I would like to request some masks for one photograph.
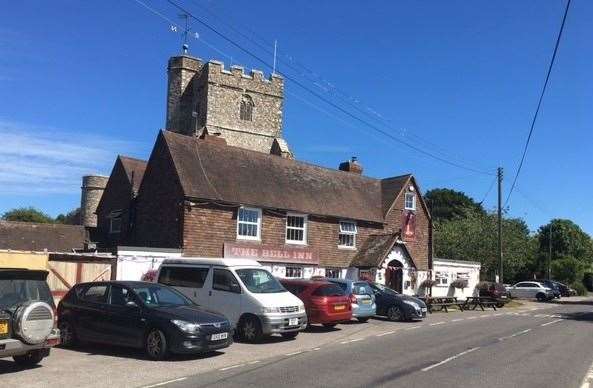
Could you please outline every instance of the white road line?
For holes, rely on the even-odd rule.
[[[245,366],[245,364],[239,364],[235,365],[219,369],[220,371],[224,371],[237,368]]]
[[[503,313],[498,313],[496,314],[491,315],[494,317],[499,316],[501,316],[505,314]]]
[[[414,326],[403,329],[405,330],[414,330],[422,327],[422,325],[417,325],[419,326]]]
[[[466,318],[469,320],[472,320],[478,318],[475,316],[471,317]]]
[[[550,315],[548,314],[538,314],[534,315],[534,317],[550,317]]]
[[[248,362],[248,365],[251,365],[256,364],[260,362],[259,360],[255,360],[255,361]]]
[[[381,337],[387,335],[393,334],[396,332],[394,331],[390,331],[386,332],[379,334],[375,335],[378,337]]]
[[[317,348],[313,348],[312,351],[317,351],[321,349],[320,347],[315,347]]]
[[[351,342],[356,342],[364,340],[364,338],[357,338],[359,339],[353,339],[349,341]]]
[[[554,314],[549,316],[552,318],[562,318],[562,315]]]
[[[531,331],[533,329],[527,329],[513,334],[509,337],[511,338],[521,335],[525,334]]]
[[[465,319],[463,318],[456,318],[458,319],[454,319],[450,322],[457,322],[462,321]]]
[[[298,351],[294,352],[285,354],[287,356],[292,356],[297,355],[303,353],[303,351]]]
[[[587,372],[586,376],[585,376],[581,385],[581,388],[589,388],[593,387],[593,365],[591,365],[591,366]]]
[[[180,378],[174,379],[159,383],[151,385],[143,386],[143,388],[152,388],[161,386],[176,382],[183,381],[187,379],[187,377],[184,377]]]
[[[426,372],[434,368],[439,366],[456,359],[464,355],[472,352],[479,349],[481,347],[476,347],[467,350],[463,352],[459,353],[444,360],[435,364],[429,366],[422,369],[423,372]]]
[[[434,326],[441,325],[447,323],[444,321],[439,321],[441,322],[437,322],[429,324],[429,326]]]
[[[543,327],[546,326],[562,321],[564,320],[562,319],[558,319],[539,325]]]

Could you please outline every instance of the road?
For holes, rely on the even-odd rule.
[[[548,387],[580,387],[593,361],[593,299],[568,299],[562,305],[529,303],[518,309],[441,313],[433,314],[422,322],[396,323],[375,319],[366,324],[353,323],[341,325],[335,330],[318,329],[302,333],[293,342],[275,338],[263,344],[234,344],[231,348],[208,357],[176,357],[169,361],[155,362],[146,360],[140,352],[95,346],[75,350],[55,349],[39,368],[19,371],[9,360],[0,360],[0,379],[3,387],[41,387],[61,385],[71,387],[196,387],[211,386],[222,387],[245,386],[331,386],[350,387],[373,386],[447,386]]]

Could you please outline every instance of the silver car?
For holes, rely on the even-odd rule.
[[[347,279],[338,279],[328,278],[327,280],[340,286],[345,291],[346,295],[350,295],[353,317],[362,322],[366,322],[368,319],[376,314],[376,308],[375,297],[373,291],[366,281],[355,281]]]
[[[509,293],[512,298],[532,299],[536,299],[539,301],[545,301],[550,300],[554,298],[554,291],[539,282],[531,281],[525,281],[517,283],[513,286],[508,289]]]

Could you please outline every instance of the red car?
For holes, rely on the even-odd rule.
[[[325,281],[285,279],[280,279],[281,284],[289,291],[302,300],[305,306],[309,324],[321,324],[326,327],[333,327],[340,322],[352,320],[352,311],[350,299],[338,285]]]

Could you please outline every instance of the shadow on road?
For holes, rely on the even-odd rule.
[[[19,366],[19,365],[12,361],[12,359],[0,359],[0,375],[5,375],[3,374],[22,372],[28,370],[40,368],[43,366],[39,365],[32,367],[27,368]]]
[[[80,346],[64,348],[70,351],[81,353],[82,356],[109,356],[121,358],[127,358],[141,360],[149,360],[143,350],[139,349],[130,348],[111,345],[95,344],[85,344]],[[170,354],[164,361],[176,361],[195,360],[219,356],[225,353],[218,350],[199,354]]]

